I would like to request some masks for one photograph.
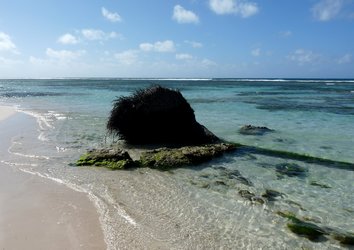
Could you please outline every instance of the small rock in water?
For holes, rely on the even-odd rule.
[[[253,203],[263,204],[266,202],[260,197],[258,197],[253,193],[247,190],[240,190],[239,192],[240,196],[252,202]]]
[[[343,234],[335,234],[333,237],[342,244],[346,245],[350,245],[353,246],[354,244],[354,233],[345,233]]]
[[[321,227],[315,224],[317,222],[316,219],[305,217],[301,219],[297,217],[294,213],[287,211],[277,211],[276,213],[280,216],[291,221],[286,225],[292,232],[300,236],[305,237],[312,241],[327,240],[325,236],[329,235],[343,245],[354,246],[354,233],[352,232],[344,231],[328,227]],[[311,223],[307,221],[313,221],[315,223]]]
[[[268,200],[269,201],[273,201],[278,200],[275,198],[280,197],[282,197],[284,194],[275,190],[267,189],[266,190],[266,191],[263,195],[262,193],[262,197]]]
[[[297,216],[293,213],[288,211],[278,211],[277,214],[284,218],[286,218],[291,221],[287,225],[288,228],[294,233],[300,236],[305,237],[312,241],[316,241],[320,239],[322,237],[323,240],[328,240],[323,235],[327,234],[326,230],[313,223],[307,222],[304,221],[296,217]]]
[[[310,185],[315,186],[317,186],[321,188],[328,189],[332,187],[325,184],[320,183],[315,181],[311,181],[310,184]]]
[[[326,233],[324,230],[315,224],[298,220],[293,220],[292,222],[287,224],[288,228],[294,233],[300,236],[306,237],[307,238],[312,241],[316,241],[317,240]]]
[[[279,178],[282,178],[284,175],[290,177],[303,177],[307,176],[308,170],[305,168],[298,165],[294,163],[282,163],[276,165],[276,171]]]
[[[235,169],[236,170],[231,170],[224,167],[219,167],[215,169],[217,169],[221,171],[220,176],[221,176],[227,179],[232,180],[236,180],[240,182],[242,184],[249,186],[253,186],[253,183],[249,180],[243,176],[242,175],[239,171]]]
[[[256,197],[254,196],[256,195],[251,192],[247,190],[240,190],[239,192],[240,196],[246,199],[250,200],[254,197]]]
[[[268,128],[263,126],[257,126],[249,125],[245,125],[239,129],[239,133],[245,135],[264,135],[264,134],[269,132],[273,132],[274,130]]]

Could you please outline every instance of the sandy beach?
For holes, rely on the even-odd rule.
[[[17,134],[25,124],[19,124],[19,117],[25,114],[18,114],[12,107],[0,107],[0,152],[1,156],[0,167],[0,250],[25,249],[107,249],[99,221],[99,216],[94,206],[85,193],[81,193],[73,190],[63,185],[35,175],[24,173],[14,166],[9,165],[4,162],[8,156],[8,149],[11,142],[11,138]]]

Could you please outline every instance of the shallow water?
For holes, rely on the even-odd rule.
[[[292,211],[299,217],[305,217],[322,226],[345,231],[354,231],[353,210],[354,204],[353,185],[354,171],[336,168],[335,166],[314,164],[240,151],[203,165],[164,172],[148,169],[112,172],[108,169],[73,167],[72,163],[87,149],[109,143],[113,139],[106,135],[105,124],[111,108],[111,103],[117,96],[128,95],[137,89],[156,83],[169,87],[180,89],[195,111],[197,120],[219,136],[227,140],[259,147],[306,154],[338,161],[354,162],[352,150],[354,145],[354,80],[300,80],[244,79],[182,80],[78,79],[52,80],[0,80],[0,103],[14,106],[35,118],[23,118],[30,126],[13,139],[13,143],[9,151],[12,157],[6,162],[25,171],[61,182],[75,189],[87,192],[100,212],[102,225],[109,248],[131,248],[198,249],[213,248],[240,249],[298,249],[305,248],[338,249],[345,246],[330,238],[326,241],[314,242],[294,234],[286,228],[287,220],[277,215],[276,211]],[[307,170],[303,176],[280,176],[276,164],[295,163]],[[245,124],[269,127],[275,131],[262,136],[242,135],[237,131]],[[267,189],[279,191],[282,195],[269,202],[263,196]],[[254,201],[248,200],[240,195],[245,190],[254,193]],[[256,202],[261,198],[265,203]]]

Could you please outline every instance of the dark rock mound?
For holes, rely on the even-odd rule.
[[[179,91],[169,89],[158,86],[153,86],[148,88],[136,91],[132,96],[118,98],[114,103],[107,125],[108,130],[112,133],[118,135],[129,144],[163,144],[186,145],[194,145],[212,143],[219,141],[217,137],[196,121],[194,111]]]
[[[266,127],[255,126],[251,125],[245,125],[239,129],[239,133],[245,135],[265,135],[263,134],[270,132],[271,132],[275,131]]]

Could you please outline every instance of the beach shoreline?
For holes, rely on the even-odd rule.
[[[64,185],[39,176],[23,172],[18,168],[10,164],[6,160],[9,156],[8,149],[11,144],[11,138],[19,133],[27,124],[21,124],[19,116],[25,116],[25,114],[19,114],[13,107],[0,106],[0,138],[1,142],[0,149],[1,154],[0,171],[0,245],[1,249],[107,249],[99,219],[98,211],[85,193],[75,191]]]

